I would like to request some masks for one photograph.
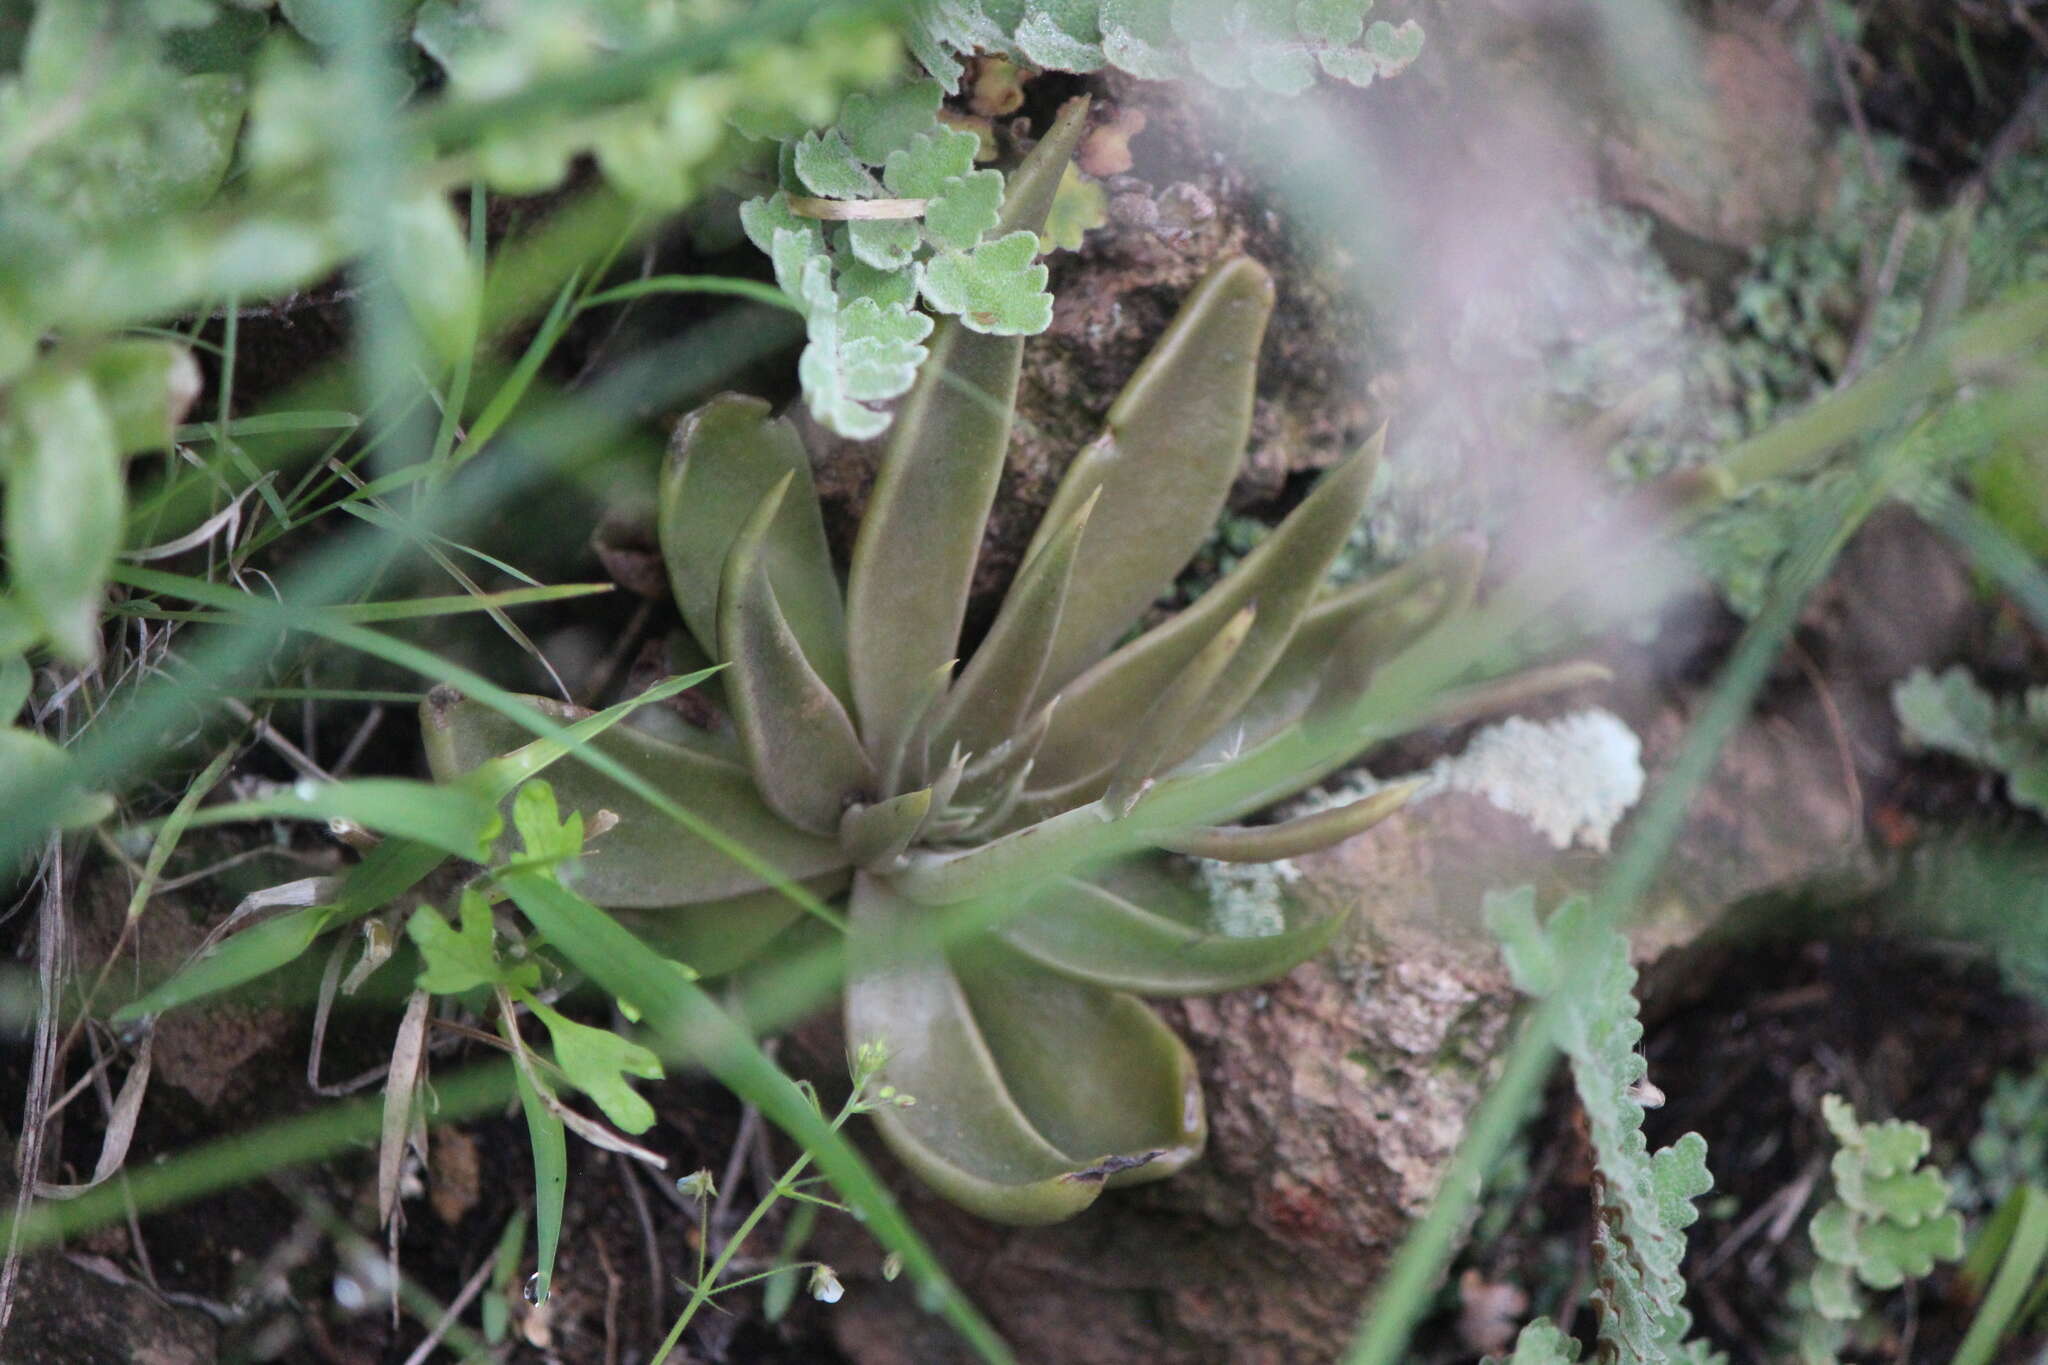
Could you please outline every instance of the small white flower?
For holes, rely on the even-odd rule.
[[[813,1268],[808,1287],[811,1298],[829,1304],[840,1300],[844,1292],[843,1286],[833,1270],[827,1265],[820,1263]]]

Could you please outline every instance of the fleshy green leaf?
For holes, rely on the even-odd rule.
[[[516,874],[505,879],[507,894],[572,963],[617,998],[631,999],[645,1012],[650,1030],[673,1055],[697,1059],[728,1088],[753,1104],[807,1150],[882,1247],[899,1254],[918,1283],[941,1302],[940,1312],[985,1355],[999,1356],[1003,1348],[985,1322],[968,1306],[875,1175],[844,1136],[822,1117],[816,1104],[783,1075],[743,1028],[709,999],[700,986],[687,982],[599,909],[552,881]]]
[[[86,373],[42,366],[15,384],[8,396],[8,413],[0,422],[0,466],[6,474],[4,529],[15,593],[66,661],[83,667],[98,657],[99,622],[109,565],[122,540],[125,498],[117,430]]]
[[[553,717],[569,719],[561,738],[528,738],[525,743],[470,770],[461,781],[493,803],[511,797],[521,785],[566,758],[576,745],[587,743],[623,721],[646,722],[645,709],[709,680],[719,670],[701,667],[687,674],[667,679],[622,702],[598,712],[589,712],[544,698],[529,698],[536,708]],[[712,736],[678,723],[681,739],[669,734],[658,736],[726,759],[735,752]],[[462,696],[450,689],[430,694],[426,700],[429,707],[458,704]],[[703,744],[691,746],[688,736],[702,736]],[[436,760],[431,737],[428,748],[430,764]]]
[[[882,884],[864,874],[857,876],[850,905],[849,976],[845,999],[846,1034],[850,1047],[880,1042],[889,1056],[880,1077],[918,1102],[908,1108],[889,1107],[874,1112],[876,1127],[901,1160],[943,1196],[982,1216],[1003,1222],[1026,1224],[1057,1222],[1090,1205],[1101,1191],[1101,1180],[1074,1180],[1077,1165],[1036,1131],[1007,1088],[949,964],[935,948],[918,948],[915,934],[924,912],[893,897]]]
[[[964,251],[942,253],[925,266],[920,281],[920,295],[937,311],[958,317],[972,330],[993,335],[1031,335],[1043,331],[1051,322],[1051,297],[1045,290],[1047,267],[1036,263],[1039,243],[1035,232],[1019,231]]]
[[[1137,698],[1131,714],[1104,729],[1103,734],[1131,734],[1127,745],[1108,773],[1108,804],[1119,814],[1128,813],[1140,794],[1162,772],[1171,750],[1188,739],[1192,722],[1232,665],[1257,624],[1257,607],[1246,603],[1221,621],[1206,639],[1199,639],[1175,673],[1162,676],[1152,698]],[[1075,761],[1069,748],[1056,747],[1049,752],[1042,748],[1048,778],[1057,782],[1070,771],[1061,761],[1087,763],[1086,755]],[[1062,693],[1056,717],[1071,703]]]
[[[730,665],[724,689],[750,762],[753,778],[767,804],[798,828],[836,836],[848,801],[871,798],[877,786],[875,771],[843,706],[805,658],[802,646],[783,618],[767,573],[764,550],[783,499],[795,477],[791,473],[766,495],[732,544],[725,567],[719,605],[719,644]]]
[[[1062,104],[1048,132],[1007,178],[1002,215],[994,231],[1001,236],[1020,229],[1042,231],[1054,203],[1059,185],[1066,174],[1086,127],[1091,101],[1086,95],[1073,97]]]
[[[614,1126],[627,1133],[640,1134],[652,1126],[655,1116],[652,1106],[626,1082],[627,1075],[650,1080],[661,1079],[664,1072],[654,1052],[607,1029],[596,1028],[573,1021],[529,996],[525,1003],[546,1026],[553,1042],[556,1061],[571,1083],[591,1097]]]
[[[871,805],[849,806],[840,822],[839,839],[846,856],[857,866],[869,866],[889,861],[904,852],[923,826],[933,807],[933,789],[926,787]]]
[[[770,420],[766,403],[736,395],[721,395],[686,416],[675,429],[661,483],[659,527],[662,552],[679,609],[694,638],[712,655],[718,654],[716,608],[725,561],[740,527],[770,489],[787,475],[796,474],[761,551],[775,599],[813,668],[842,697],[847,693],[843,606],[805,449],[787,419]]]
[[[1097,836],[1100,826],[1115,818],[1102,802],[1091,802],[1064,810],[1018,830],[956,852],[913,851],[892,876],[892,886],[906,898],[925,905],[944,906],[1035,885],[1070,868],[1080,846]]]
[[[1158,841],[1159,846],[1186,855],[1234,862],[1268,862],[1301,857],[1332,847],[1377,825],[1403,807],[1421,784],[1417,781],[1390,787],[1343,806],[1271,824],[1252,826],[1216,826],[1180,831]]]
[[[1036,1131],[1085,1169],[1069,1179],[1103,1179],[1112,1187],[1165,1178],[1199,1156],[1206,1142],[1206,1119],[1196,1067],[1183,1042],[1137,999],[1057,975],[991,944],[980,944],[959,956],[961,985],[1004,1084]]]
[[[1275,979],[1322,951],[1344,926],[1342,913],[1288,925],[1278,933],[1252,938],[1228,938],[1211,927],[1206,897],[1171,876],[1155,860],[1140,860],[1087,881],[1069,878],[1053,884],[998,927],[996,933],[1009,948],[1054,972],[1103,987],[1146,996],[1175,997],[1231,990]]]
[[[958,657],[958,637],[982,534],[1006,451],[1022,346],[1021,339],[984,336],[951,321],[934,334],[931,358],[902,406],[856,541],[847,591],[848,644],[855,702],[863,736],[878,763],[894,755],[911,719],[909,711],[933,674]],[[1085,125],[1086,101],[1073,101],[1011,179],[1004,229],[1036,227],[1024,218],[1049,208],[1054,187]]]
[[[981,337],[949,322],[934,337],[931,357],[901,409],[857,536],[847,589],[847,639],[853,691],[864,737],[878,760],[889,754],[907,722],[909,703],[932,673],[955,658],[967,592],[1007,443],[1022,343]]]
[[[671,910],[619,911],[619,918],[665,957],[682,962],[706,979],[728,974],[750,963],[788,928],[804,917],[803,908],[779,891],[769,890],[721,901],[696,904]],[[806,881],[804,888],[823,901],[839,896],[851,881],[848,873]]]
[[[1396,654],[1461,615],[1471,605],[1484,561],[1484,544],[1475,537],[1457,537],[1416,556],[1416,571],[1425,577],[1423,589],[1378,608],[1357,611],[1344,623],[1322,659],[1308,713],[1312,717],[1341,715],[1365,695],[1379,667]],[[1511,689],[1515,675],[1477,686]],[[1455,703],[1457,689],[1447,689],[1443,696]]]
[[[1104,497],[1081,548],[1076,584],[1040,694],[1061,691],[1125,633],[1208,537],[1240,465],[1250,425],[1257,354],[1272,303],[1272,284],[1263,267],[1241,257],[1217,268],[1199,284],[1112,407],[1104,435],[1083,451],[1066,473],[1041,525],[1041,537],[1099,487]]]
[[[582,764],[570,761],[551,770],[548,778],[562,809],[582,812],[587,823],[602,808],[618,814],[618,825],[589,846],[577,870],[574,883],[581,893],[618,907],[654,908],[725,899],[764,889],[766,882],[644,801]],[[674,801],[792,878],[802,879],[836,871],[845,865],[835,841],[797,831],[763,804],[746,768],[692,748],[666,742],[626,727],[615,727],[588,741],[589,746],[625,766]],[[437,691],[421,709],[429,761],[438,780],[447,781],[499,755],[520,749],[531,737],[529,731],[480,703]],[[542,698],[529,699],[540,710],[561,722],[587,720],[588,712]]]
[[[341,820],[384,833],[403,836],[463,859],[482,860],[503,829],[503,822],[494,804],[470,789],[397,778],[366,778],[332,782],[303,781],[259,799],[210,806],[194,813],[189,822],[194,827],[263,819]]]
[[[1082,504],[1015,579],[990,630],[945,701],[933,728],[941,753],[957,742],[971,754],[983,754],[1016,733],[1027,715],[1055,636],[1071,579],[1076,551],[1094,505],[1092,501]]]
[[[1232,618],[1256,602],[1258,618],[1213,681],[1173,724],[1170,740],[1155,757],[1149,776],[1183,762],[1239,713],[1283,655],[1327,569],[1344,544],[1369,491],[1376,451],[1369,447],[1324,477],[1309,498],[1193,606],[1123,647],[1066,687],[1040,764],[1044,782],[1055,783],[1083,775],[1094,760],[1086,734],[1120,733],[1145,714]],[[1062,642],[1069,638],[1062,620]]]

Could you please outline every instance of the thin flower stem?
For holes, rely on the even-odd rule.
[[[727,1266],[740,1247],[778,1200],[785,1196],[815,1202],[822,1202],[795,1189],[793,1184],[811,1162],[811,1152],[801,1153],[748,1215],[723,1248],[706,1274],[702,1270],[706,1224],[703,1211],[706,1201],[700,1200],[699,1275],[684,1309],[652,1358],[651,1365],[664,1365],[697,1312],[708,1302]],[[862,1088],[857,1086],[830,1125],[836,1131],[859,1109]],[[763,1277],[755,1276],[726,1287],[731,1288]]]

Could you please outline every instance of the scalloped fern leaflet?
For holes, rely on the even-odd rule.
[[[1831,1163],[1836,1197],[1813,1215],[1808,1237],[1821,1260],[1811,1280],[1817,1312],[1836,1321],[1854,1320],[1864,1309],[1856,1282],[1873,1289],[1894,1289],[1907,1278],[1928,1275],[1936,1261],[1956,1259],[1962,1252],[1962,1220],[1949,1206],[1949,1187],[1939,1170],[1919,1165],[1931,1147],[1928,1131],[1920,1125],[1896,1120],[1862,1124],[1848,1102],[1831,1093],[1822,1099],[1823,1116],[1840,1145]]]
[[[914,11],[911,44],[920,61],[950,90],[957,90],[963,67],[958,57],[984,51],[1044,68],[1086,73],[1110,66],[1141,78],[1159,80],[1198,77],[1227,88],[1257,86],[1281,94],[1300,93],[1322,74],[1360,86],[1401,71],[1420,54],[1424,36],[1416,23],[1366,22],[1373,0],[920,0]]]
[[[1051,306],[1038,236],[1005,214],[1005,177],[993,169],[974,169],[977,136],[939,123],[940,88],[923,80],[880,93],[849,96],[835,126],[784,145],[780,189],[743,205],[741,219],[750,238],[773,262],[778,284],[806,316],[808,344],[799,365],[801,382],[813,417],[842,435],[866,440],[888,428],[890,416],[873,406],[906,393],[925,358],[932,319],[914,307],[919,297],[935,312],[960,318],[969,329],[989,335],[1034,335],[1050,324]],[[1047,137],[1067,149],[1078,135],[1085,105],[1075,104]]]
[[[1652,1154],[1643,1133],[1644,1107],[1637,1096],[1648,1066],[1637,1047],[1643,1032],[1633,991],[1637,975],[1628,958],[1628,940],[1596,919],[1583,898],[1562,903],[1546,925],[1537,923],[1534,891],[1526,888],[1487,898],[1486,920],[1500,940],[1516,988],[1538,998],[1558,996],[1565,1002],[1557,1023],[1557,1041],[1570,1063],[1596,1156],[1595,1304],[1599,1319],[1598,1360],[1645,1365],[1672,1365],[1713,1359],[1701,1346],[1684,1342],[1691,1323],[1679,1268],[1685,1249],[1685,1229],[1698,1217],[1692,1201],[1713,1187],[1705,1162],[1706,1142],[1695,1132]],[[1561,1335],[1532,1324],[1516,1347],[1516,1362],[1569,1360]]]

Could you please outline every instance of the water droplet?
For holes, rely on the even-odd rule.
[[[332,1292],[335,1302],[344,1310],[351,1313],[362,1311],[368,1305],[368,1296],[363,1285],[352,1276],[344,1273],[334,1275]]]
[[[546,1299],[546,1293],[542,1286],[540,1274],[537,1272],[530,1276],[523,1289],[523,1297],[527,1303],[537,1305]]]
[[[310,778],[301,777],[293,785],[293,793],[300,801],[312,801],[319,792],[319,784]]]

